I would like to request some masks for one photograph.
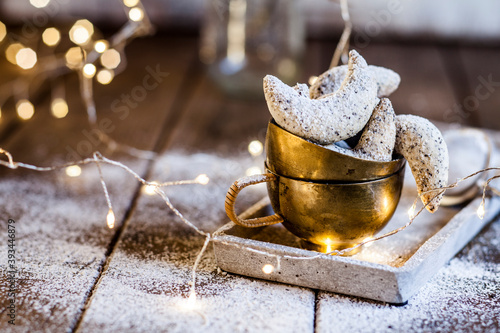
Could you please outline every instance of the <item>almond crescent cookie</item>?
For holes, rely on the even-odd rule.
[[[325,147],[332,150],[345,154],[364,159],[387,162],[392,160],[393,150],[395,145],[396,135],[396,125],[395,121],[396,117],[393,109],[392,104],[388,98],[383,98],[375,109],[367,125],[364,130],[358,143],[354,149],[350,149],[342,148],[335,144],[326,146]]]
[[[369,120],[373,110],[379,101],[377,97],[377,86],[367,66],[366,61],[354,50],[349,53],[350,57],[347,74],[341,86],[336,92],[323,96],[318,99],[311,99],[304,95],[304,86],[297,86],[293,88],[285,84],[275,77],[268,74],[264,79],[264,92],[269,110],[276,122],[286,130],[303,138],[322,144],[328,144],[346,139],[353,136],[361,130]]]
[[[322,96],[336,91],[341,87],[342,83],[348,72],[348,65],[341,65],[343,66],[333,67],[319,76],[309,89],[310,96],[312,99],[316,99]],[[398,73],[386,68],[377,66],[369,65],[368,68],[376,82],[377,86],[377,95],[379,98],[388,96],[394,92],[398,88],[401,79]]]
[[[396,138],[395,151],[405,157],[411,169],[416,182],[419,195],[430,190],[447,186],[449,162],[448,152],[446,144],[440,131],[428,120],[424,118],[412,115],[398,115],[396,118]],[[424,205],[428,204],[427,210],[432,213],[437,210],[443,195],[441,194],[435,198],[439,191],[434,191],[422,195],[421,199]]]

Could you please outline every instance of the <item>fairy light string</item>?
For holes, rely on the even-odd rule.
[[[344,29],[341,36],[336,48],[330,64],[330,68],[338,66],[340,59],[345,64],[348,60],[349,41],[352,31],[352,24],[349,12],[348,5],[348,0],[340,0],[341,10],[341,15],[344,22]]]
[[[87,113],[89,125],[98,135],[99,140],[111,151],[117,150],[138,158],[151,159],[157,155],[153,152],[141,150],[115,141],[100,129],[97,125],[97,111],[93,95],[93,77],[101,84],[107,84],[125,68],[125,60],[124,47],[135,38],[152,34],[154,29],[141,1],[137,0],[123,0],[122,5],[128,19],[121,29],[108,39],[93,40],[96,34],[93,24],[89,21],[84,19],[77,20],[68,32],[68,37],[74,45],[68,49],[56,54],[56,47],[62,40],[61,28],[53,27],[46,27],[38,37],[39,40],[30,40],[21,36],[7,35],[7,28],[0,21],[1,42],[8,36],[11,42],[5,46],[6,58],[13,64],[23,69],[20,75],[13,80],[0,86],[0,110],[8,99],[13,98],[16,103],[16,112],[21,120],[29,120],[35,115],[36,109],[29,99],[29,91],[36,87],[41,87],[46,82],[56,81],[62,76],[76,71],[80,78],[80,92]],[[51,112],[55,118],[64,118],[68,113],[68,107],[64,94],[60,94],[61,88],[56,86],[52,91]],[[102,65],[102,69],[98,70],[96,64],[100,60],[107,56],[107,51],[114,63],[110,66]],[[31,3],[35,8],[43,8],[50,4],[48,0],[45,4]],[[37,49],[41,46],[45,46],[47,55],[40,57],[41,52]],[[38,45],[34,50],[28,45]]]
[[[261,250],[231,242],[223,238],[224,232],[234,225],[230,223],[223,226],[212,234],[204,231],[199,228],[185,217],[172,203],[162,187],[191,184],[207,184],[208,175],[202,174],[192,180],[185,180],[160,183],[146,180],[137,173],[124,164],[120,162],[106,158],[100,152],[95,152],[92,158],[83,159],[79,161],[61,164],[56,166],[40,167],[30,164],[14,161],[12,154],[4,149],[0,148],[0,155],[6,156],[7,160],[0,160],[0,165],[13,169],[21,168],[43,172],[52,171],[66,168],[94,163],[98,167],[100,181],[104,192],[105,199],[109,209],[107,219],[108,225],[111,229],[109,218],[110,214],[113,214],[113,225],[114,223],[114,215],[108,190],[103,175],[101,168],[101,164],[107,164],[123,169],[144,186],[153,186],[155,193],[161,197],[169,209],[187,226],[203,237],[205,237],[205,241],[198,255],[192,268],[191,286],[189,298],[189,302],[194,302],[196,299],[196,279],[198,266],[210,242],[218,242],[263,255],[273,258],[276,262],[276,266],[269,264],[264,268],[265,274],[269,274],[273,272],[281,270],[281,259],[310,260],[324,256],[323,252],[308,256],[300,256],[280,255],[274,254]],[[409,217],[409,221],[405,225],[379,236],[364,241],[350,248],[332,251],[325,254],[332,255],[342,255],[354,250],[362,246],[396,234],[410,226],[414,221],[426,207],[430,203],[423,205],[416,213]],[[448,189],[455,188],[462,182],[481,173],[492,171],[500,171],[500,167],[490,167],[475,172],[465,177],[459,179],[455,182],[445,187],[434,189],[420,193],[415,200],[413,207],[419,199],[425,194],[432,192],[438,192],[430,201],[442,194]],[[486,191],[489,186],[490,182],[500,177],[500,175],[496,175],[491,177],[483,184],[481,205],[478,207],[484,211],[484,205],[487,193]]]

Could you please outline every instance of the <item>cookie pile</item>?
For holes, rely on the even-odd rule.
[[[391,161],[395,153],[403,156],[407,160],[417,184],[418,192],[428,211],[436,212],[443,195],[436,196],[437,192],[428,191],[446,186],[448,177],[448,151],[441,132],[427,119],[412,115],[396,115],[388,96],[399,87],[400,77],[396,72],[382,67],[368,65],[361,55],[352,49],[349,54],[349,65],[335,67],[322,74],[309,88],[304,84],[298,84],[292,88],[273,76],[267,75],[264,79],[264,92],[269,110],[277,124],[289,132],[329,149],[358,158],[383,162]],[[361,132],[361,136],[355,147],[348,147],[344,141],[355,136]]]

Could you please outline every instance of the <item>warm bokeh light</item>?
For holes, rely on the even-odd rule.
[[[123,0],[124,5],[128,7],[134,7],[138,5],[139,1],[140,0]]]
[[[483,200],[477,210],[477,216],[482,220],[484,218],[485,214],[485,205]]]
[[[77,165],[72,165],[67,167],[66,167],[65,171],[67,175],[67,176],[72,177],[77,177],[81,175],[82,171],[81,167]]]
[[[121,57],[119,52],[117,50],[113,49],[107,49],[101,56],[101,64],[105,67],[109,69],[115,69],[119,65],[121,61]]]
[[[408,216],[410,220],[414,218],[415,216],[416,204],[416,200],[408,210]]]
[[[107,225],[109,229],[113,229],[115,225],[115,217],[114,213],[112,209],[110,209],[107,215],[106,221],[107,219]]]
[[[208,176],[205,174],[201,174],[197,176],[195,180],[198,183],[204,185],[208,184],[210,180]]]
[[[2,111],[0,107],[0,120],[2,116]]]
[[[67,115],[69,110],[68,107],[67,103],[64,99],[60,98],[56,98],[52,101],[51,106],[51,112],[54,117],[59,118],[63,118]]]
[[[253,166],[249,168],[245,171],[246,176],[251,176],[255,175],[262,174],[262,171],[260,167],[256,166]]]
[[[29,101],[24,99],[19,101],[16,104],[16,110],[18,114],[19,117],[24,120],[27,120],[33,117],[35,110],[33,104]]]
[[[90,36],[87,30],[83,27],[80,26],[75,28],[70,32],[70,38],[75,44],[82,45],[86,44],[90,37]]]
[[[247,2],[244,0],[236,0],[234,1],[229,1],[229,6],[227,30],[227,57],[232,66],[238,67],[242,65],[245,60],[246,31],[245,26],[245,20],[247,8]]]
[[[29,0],[30,4],[36,8],[43,8],[47,6],[49,4],[50,0]]]
[[[137,22],[142,20],[144,17],[144,13],[142,9],[138,7],[133,7],[129,12],[129,16],[130,20]]]
[[[5,24],[2,24],[4,23],[0,21],[0,43],[4,39],[7,33],[7,30]]]
[[[102,84],[105,85],[109,84],[113,79],[114,77],[114,72],[110,70],[106,69],[101,69],[97,74],[97,81]]]
[[[263,143],[258,140],[254,140],[249,143],[248,148],[249,153],[253,156],[258,156],[262,154],[263,150]]]
[[[296,73],[297,69],[295,62],[292,59],[286,58],[281,60],[278,63],[278,67],[277,69],[279,74],[283,76],[292,76]]]
[[[195,308],[196,306],[197,296],[195,292],[193,290],[188,298],[188,299],[186,306],[185,305],[186,309],[190,309],[191,310]]]
[[[374,237],[368,237],[364,239],[363,242],[363,243],[366,242],[370,241],[374,239]],[[362,245],[366,248],[367,248],[373,245],[374,243],[375,242],[370,242],[368,243],[364,245]]]
[[[83,75],[88,78],[93,78],[96,72],[96,68],[95,65],[89,63],[85,65],[84,64],[83,71]]]
[[[84,51],[79,47],[72,47],[66,52],[65,56],[66,62],[68,67],[73,68],[77,68],[80,66],[84,59]]]
[[[55,46],[60,42],[61,36],[61,35],[58,29],[51,27],[52,28],[48,28],[43,32],[42,37],[43,42],[48,46]]]
[[[318,80],[318,76],[310,76],[308,80],[309,85],[313,85]]]
[[[147,185],[146,184],[143,188],[144,193],[148,195],[153,195],[157,192],[155,190],[157,187],[158,183],[156,182],[151,182],[151,184]]]
[[[17,65],[16,54],[22,49],[26,47],[20,43],[14,43],[10,45],[9,45],[6,50],[5,52],[6,58],[10,63]]]
[[[78,20],[72,27],[69,32],[69,37],[72,42],[78,45],[85,45],[90,39],[94,32],[93,24],[90,21],[82,19],[84,20]]]
[[[274,266],[270,264],[265,264],[262,268],[263,273],[267,274],[271,274],[274,270]]]
[[[30,69],[34,67],[37,62],[37,56],[35,52],[35,51],[30,48],[24,48],[20,50],[19,50],[16,55],[16,62],[18,66],[24,69]]]
[[[102,53],[108,49],[109,43],[105,40],[98,40],[100,41],[96,41],[94,45],[94,49],[99,53]]]

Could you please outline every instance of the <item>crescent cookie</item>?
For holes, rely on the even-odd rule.
[[[396,118],[396,138],[395,151],[405,157],[411,169],[416,182],[419,195],[423,193],[437,188],[441,188],[447,186],[449,162],[448,152],[446,144],[440,131],[428,120],[424,118],[412,115],[398,115]],[[435,198],[439,191],[432,191],[421,196],[422,203],[427,206],[427,210],[432,213],[437,210],[443,195],[442,193]]]
[[[323,96],[318,99],[310,99],[309,96],[304,96],[304,89],[303,85],[293,88],[285,84],[275,77],[268,74],[264,79],[264,92],[269,111],[277,123],[286,130],[303,138],[322,144],[328,144],[346,139],[353,136],[361,130],[368,121],[374,108],[379,101],[377,97],[377,86],[367,66],[366,61],[355,51],[351,50],[347,74],[341,86],[336,92]]]
[[[348,71],[348,65],[341,65],[343,66],[333,67],[319,76],[309,89],[310,96],[312,99],[316,99],[324,95],[337,91],[340,87]],[[375,80],[377,85],[377,95],[379,98],[388,96],[398,88],[401,79],[398,73],[386,68],[377,66],[369,65],[368,68]]]
[[[342,153],[363,159],[388,162],[392,160],[393,150],[395,145],[396,135],[396,125],[395,121],[396,117],[393,109],[392,104],[388,98],[383,98],[375,109],[367,125],[364,130],[358,143],[354,149],[348,149],[340,147],[336,144],[325,146],[327,148]]]

